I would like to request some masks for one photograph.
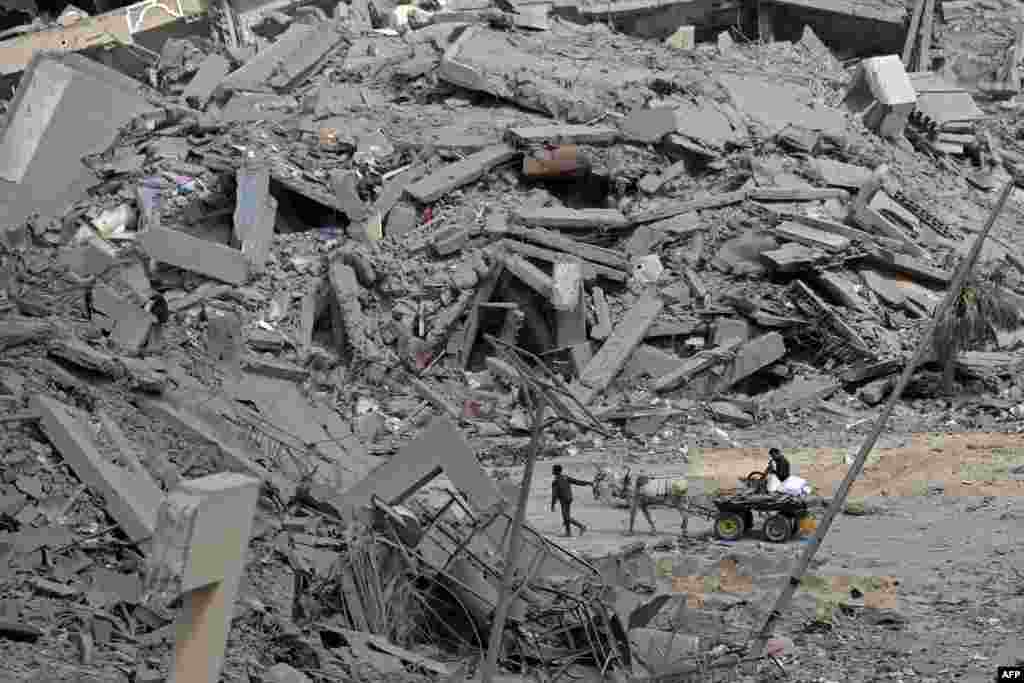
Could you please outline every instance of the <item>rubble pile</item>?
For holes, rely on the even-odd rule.
[[[817,423],[856,424],[889,393],[977,228],[958,175],[915,151],[902,137],[909,124],[938,152],[966,153],[981,114],[970,97],[954,113],[942,87],[904,71],[895,56],[845,72],[808,30],[802,42],[743,47],[726,41],[685,50],[523,13],[492,9],[415,15],[397,31],[310,12],[249,58],[204,40],[169,39],[148,85],[80,55],[37,53],[23,74],[0,142],[0,286],[0,585],[16,586],[0,600],[0,639],[40,641],[37,666],[134,675],[136,681],[161,681],[159,652],[174,635],[169,612],[145,601],[139,576],[161,497],[184,478],[225,469],[255,476],[266,493],[252,541],[263,564],[248,571],[236,625],[260,661],[229,651],[225,676],[300,681],[310,676],[451,676],[455,662],[483,650],[501,578],[503,534],[511,524],[511,500],[478,462],[516,449],[529,421],[514,371],[485,339],[486,333],[542,357],[582,404],[641,444],[686,430],[700,443],[726,442],[754,425],[783,424],[799,438]],[[629,623],[599,570],[534,530],[529,534],[503,662],[516,668],[632,667]],[[956,366],[968,397],[952,407],[927,384],[940,368],[924,367],[907,412],[922,422],[1016,425],[1023,399],[1018,330],[1006,330],[991,347],[963,351]],[[1014,245],[996,238],[985,253],[1006,297],[1020,301],[1022,268]],[[442,471],[461,493],[428,505],[412,496]],[[588,435],[560,425],[557,441],[576,448]],[[261,565],[287,560],[286,580]],[[736,656],[728,643],[712,642],[703,649]],[[45,623],[75,637],[53,642]],[[462,434],[486,444],[475,453]]]

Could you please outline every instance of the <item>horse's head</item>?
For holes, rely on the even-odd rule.
[[[597,471],[593,479],[593,489],[594,499],[599,501],[615,497],[622,497],[630,479],[630,472],[628,468],[624,473],[617,473],[609,467],[595,466]]]

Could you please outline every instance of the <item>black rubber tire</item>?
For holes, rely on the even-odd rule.
[[[735,541],[740,539],[744,534],[747,529],[741,514],[734,512],[720,512],[715,520],[714,531],[716,538],[727,541]]]
[[[763,531],[765,538],[770,541],[776,543],[784,543],[789,539],[792,533],[792,523],[789,517],[779,514],[773,514],[766,519],[764,524]]]

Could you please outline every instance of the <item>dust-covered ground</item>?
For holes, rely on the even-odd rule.
[[[811,565],[808,589],[801,589],[774,633],[793,638],[797,652],[783,662],[793,681],[990,681],[997,665],[1024,658],[1024,642],[1018,637],[1024,624],[1024,478],[1008,472],[1024,463],[1024,438],[1002,434],[915,434],[907,447],[875,450],[849,499],[863,505],[866,515],[839,514]],[[779,546],[762,540],[759,531],[733,544],[713,539],[711,520],[690,519],[690,541],[672,550],[652,553],[637,562],[636,579],[673,591],[672,577],[701,576],[702,582],[676,578],[674,590],[705,595],[703,607],[694,608],[693,622],[675,622],[682,632],[743,640],[777,597],[805,544],[806,536]],[[559,511],[550,512],[550,461],[543,461],[532,486],[528,513],[530,521],[584,556],[603,557],[641,539],[655,545],[642,514],[637,515],[635,536],[627,536],[628,510],[595,503],[591,491],[581,488],[574,495],[573,515],[589,527],[584,535],[563,539]],[[737,479],[766,465],[766,449],[690,451],[690,469],[680,461],[656,464],[641,456],[624,458],[610,449],[556,459],[572,477],[591,479],[595,464],[630,463],[636,473],[689,475],[735,488]],[[796,474],[808,480],[826,499],[846,474],[847,448],[787,449]],[[680,520],[675,510],[656,509],[653,514],[662,546],[670,546]],[[720,561],[734,559],[738,575],[750,579],[729,582]],[[822,604],[832,604],[827,627]],[[520,472],[505,468],[513,482]]]

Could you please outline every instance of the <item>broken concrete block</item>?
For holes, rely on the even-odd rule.
[[[658,174],[649,174],[643,177],[638,183],[638,188],[643,192],[647,194],[654,194],[658,192],[663,185],[687,173],[687,165],[685,161],[677,161],[662,172]]]
[[[475,181],[492,169],[517,157],[520,152],[507,145],[497,145],[482,150],[459,161],[446,166],[405,188],[405,192],[414,199],[425,204],[432,203],[453,190]]]
[[[116,248],[106,241],[96,235],[90,235],[82,244],[62,250],[59,257],[59,262],[80,276],[88,278],[97,276],[105,272],[115,264],[118,258]]]
[[[869,177],[871,173],[871,169],[826,158],[815,158],[808,161],[811,170],[819,179],[828,185],[855,190],[859,188]]]
[[[652,253],[655,248],[668,239],[670,235],[651,226],[644,225],[637,228],[624,247],[625,251],[633,258],[645,256]]]
[[[137,242],[142,250],[152,259],[188,270],[235,285],[242,285],[248,280],[249,270],[248,261],[242,251],[206,240],[193,237],[180,231],[163,228],[154,228],[146,231],[137,237]]]
[[[867,405],[872,407],[878,405],[884,401],[892,389],[893,383],[891,378],[882,378],[869,383],[860,388],[857,392],[857,397]]]
[[[865,284],[887,305],[898,309],[904,307],[907,299],[906,294],[897,282],[893,279],[875,271],[870,269],[861,269],[859,273]]]
[[[124,367],[115,357],[97,350],[77,339],[59,339],[51,343],[48,350],[49,354],[81,368],[115,378],[123,377],[125,373]]]
[[[441,230],[434,236],[433,247],[434,251],[440,256],[445,257],[460,251],[467,243],[469,239],[469,230],[455,226],[450,226]]]
[[[732,403],[724,401],[710,403],[709,409],[713,417],[718,421],[724,422],[741,427],[745,427],[753,425],[755,420],[752,415],[742,410]]]
[[[242,367],[245,371],[266,376],[300,383],[306,381],[311,373],[307,369],[285,361],[273,360],[255,356],[248,356],[242,360]]]
[[[290,87],[325,55],[344,40],[343,26],[334,22],[325,22],[315,27],[302,24],[293,24],[266,49],[260,52],[241,67],[228,75],[221,85],[224,89],[255,92],[272,92],[272,88],[284,90]]]
[[[330,186],[340,203],[347,208],[345,212],[350,222],[365,221],[368,210],[358,192],[359,176],[355,171],[347,170],[341,170],[330,173]]]
[[[522,145],[550,144],[555,145],[574,145],[579,144],[600,145],[613,143],[619,136],[618,129],[608,126],[600,126],[574,125],[549,125],[509,129],[508,135],[516,143]]]
[[[908,276],[926,285],[946,288],[951,284],[953,276],[952,272],[931,267],[925,263],[908,256],[880,250],[868,251],[867,263],[876,268],[892,273],[900,273]]]
[[[678,127],[677,117],[675,108],[660,107],[651,109],[641,108],[635,109],[620,122],[620,128],[624,139],[631,142],[643,144],[653,144],[659,142],[667,135],[676,131]]]
[[[516,226],[509,226],[506,231],[508,235],[571,254],[585,260],[605,265],[623,272],[622,281],[627,279],[626,271],[630,270],[630,264],[628,256],[622,252],[580,242],[559,233],[539,228],[528,228]]]
[[[614,329],[611,335],[587,366],[574,386],[576,395],[584,404],[606,389],[625,365],[630,355],[642,341],[648,330],[660,314],[664,305],[662,300],[656,295],[646,294],[636,303]]]
[[[33,399],[31,407],[41,415],[40,423],[45,433],[82,482],[104,498],[108,512],[130,539],[138,541],[151,538],[156,527],[157,510],[163,493],[150,482],[106,460],[93,443],[88,431],[75,418],[64,404],[38,394]]]
[[[837,188],[791,187],[770,187],[768,188],[757,188],[750,191],[750,198],[759,201],[780,201],[787,202],[810,201],[819,201],[832,199],[847,200],[850,193],[843,189]]]
[[[828,261],[828,256],[825,252],[792,242],[787,242],[778,249],[771,250],[763,252],[761,256],[766,261],[777,271],[784,273],[794,273],[810,269],[819,264]]]
[[[719,391],[730,388],[739,382],[765,367],[783,358],[786,353],[786,346],[783,336],[776,332],[771,332],[756,338],[745,344],[737,351],[735,359],[718,384]]]
[[[250,271],[255,274],[262,273],[270,250],[275,228],[277,212],[277,200],[269,194],[270,171],[265,165],[253,163],[245,163],[236,174],[237,183],[236,206],[233,216],[234,222],[234,235],[240,246],[240,250],[248,262]]]
[[[55,334],[56,329],[52,322],[31,318],[5,318],[3,325],[0,325],[0,351],[20,345],[30,343],[47,341]]]
[[[622,229],[629,226],[629,220],[619,211],[612,209],[572,209],[561,207],[545,207],[534,209],[521,209],[515,212],[515,216],[525,225],[532,227],[552,228],[565,230],[608,229]]]
[[[580,303],[582,287],[582,272],[581,265],[577,262],[559,262],[554,264],[551,293],[552,299],[552,304],[557,311],[572,311],[577,309]]]
[[[528,261],[517,255],[499,251],[495,255],[496,260],[521,281],[529,286],[539,294],[546,298],[550,298],[553,286],[552,278]]]
[[[716,322],[712,342],[713,346],[724,346],[729,340],[738,339],[741,343],[745,343],[750,337],[750,325],[747,320],[735,318],[729,319],[721,319]]]
[[[917,94],[898,55],[889,55],[861,60],[843,104],[862,114],[866,125],[883,137],[894,137],[902,134],[907,122],[917,103]]]
[[[283,663],[278,663],[266,671],[263,677],[263,683],[309,683],[310,679],[306,675],[287,664]]]
[[[385,230],[385,236],[399,238],[409,233],[417,227],[419,219],[419,214],[413,205],[403,202],[394,206],[388,214]]]
[[[183,91],[182,96],[191,107],[202,110],[216,89],[227,75],[230,69],[230,64],[226,58],[217,54],[209,54],[203,60],[197,72]]]
[[[101,283],[93,288],[92,295],[93,320],[103,329],[111,332],[111,337],[120,347],[133,354],[137,354],[145,344],[152,326],[157,323],[156,318],[142,307],[119,295],[108,286]]]
[[[865,313],[870,313],[871,309],[869,305],[858,293],[855,285],[840,274],[830,271],[820,271],[814,274],[814,281],[834,299],[849,309]]]
[[[591,291],[594,307],[596,323],[591,330],[590,334],[591,338],[598,340],[606,339],[611,334],[612,328],[612,324],[610,310],[606,297],[602,288],[598,287],[593,287]]]
[[[333,261],[329,270],[330,282],[335,294],[338,314],[348,342],[357,357],[369,360],[377,360],[382,358],[382,351],[376,341],[369,321],[363,311],[359,298],[360,288],[356,272],[339,258]]]
[[[850,247],[851,241],[847,238],[815,229],[795,222],[787,221],[774,228],[774,232],[787,241],[795,242],[809,247],[834,253],[844,251]]]

